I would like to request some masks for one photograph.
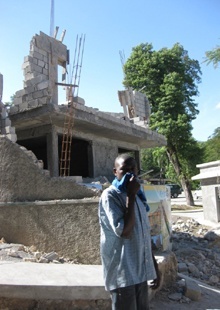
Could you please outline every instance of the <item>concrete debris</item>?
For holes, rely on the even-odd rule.
[[[185,294],[185,296],[193,301],[198,301],[201,297],[201,290],[199,286],[196,282],[192,280],[186,279],[185,284],[186,282],[185,289],[184,296]]]
[[[56,252],[44,253],[37,251],[36,247],[32,245],[30,247],[19,244],[7,243],[3,237],[0,241],[0,260],[5,261],[14,261],[19,262],[23,261],[25,262],[46,263],[70,263],[75,264],[79,263],[75,260],[74,261],[67,258],[59,257],[59,256]]]
[[[200,281],[202,281],[211,286],[215,286],[216,288],[220,288],[220,277],[219,279],[220,271],[220,237],[217,230],[211,229],[210,227],[202,225],[193,219],[177,219],[173,224],[172,229],[173,229],[172,236],[172,249],[177,257],[178,265],[178,272],[182,273],[182,274]]]

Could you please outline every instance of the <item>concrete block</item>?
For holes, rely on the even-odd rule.
[[[24,75],[29,74],[27,73],[32,73],[32,68],[30,62],[24,69],[23,67],[24,71]]]
[[[35,64],[31,64],[31,71],[34,72],[42,73],[43,71],[41,66],[40,68],[40,66]]]
[[[26,102],[27,100],[27,96],[29,95],[26,94],[22,96],[22,103]]]
[[[30,56],[25,56],[24,59],[24,63],[26,63],[31,62],[29,63],[33,62],[33,58]]]
[[[48,89],[43,89],[43,94],[44,96],[48,96],[49,94],[49,93]]]
[[[33,85],[29,85],[31,86],[25,87],[25,91],[27,95],[28,93],[28,95],[33,92],[36,91],[36,87]]]
[[[44,56],[43,60],[47,65],[48,63],[48,57],[46,56]]]
[[[141,119],[139,116],[137,117],[132,118],[133,122],[135,123],[142,120]]]
[[[74,97],[74,102],[76,102],[80,104],[85,105],[85,100],[83,98],[76,96],[78,97]]]
[[[32,100],[33,100],[33,94],[31,92],[29,95],[28,93],[27,100],[28,102]]]
[[[15,134],[7,134],[6,137],[13,142],[16,142],[17,140],[17,135]]]
[[[23,70],[27,68],[29,65],[30,67],[30,63],[32,62],[29,61],[27,61],[22,64],[22,68]]]
[[[41,105],[47,104],[47,97],[43,97],[43,98],[38,99],[38,104]]]
[[[185,280],[185,290],[184,295],[194,301],[198,301],[201,297],[201,290],[198,284],[194,281],[188,278],[186,279]]]
[[[6,126],[5,129],[5,133],[8,134],[15,134],[15,128],[10,126]]]
[[[19,110],[19,106],[17,105],[15,105],[10,108],[10,112],[8,113],[13,114],[14,114],[18,112]]]
[[[43,68],[42,73],[47,76],[48,76],[49,72],[48,69]]]
[[[31,85],[34,85],[39,83],[48,79],[49,78],[42,74],[40,75],[39,75],[36,77],[32,78],[32,80],[30,82]]]
[[[44,81],[43,81],[36,85],[36,86],[38,90],[42,90],[46,88],[48,88],[49,84],[49,82],[50,81],[46,80]]]
[[[25,110],[28,109],[28,103],[26,102],[22,102],[24,103],[19,104],[19,111]]]
[[[18,105],[22,103],[22,97],[16,98],[18,97],[15,97],[13,103],[14,101],[14,105]]]
[[[134,122],[135,125],[142,127],[146,127],[146,122],[142,120],[143,121]]]
[[[32,84],[30,80],[23,80],[23,87],[24,89],[28,87],[32,86]]]
[[[41,60],[38,60],[38,66],[43,68],[44,66],[45,68],[45,62]]]
[[[40,90],[33,93],[33,99],[35,99],[43,97],[43,92],[44,91]]]
[[[39,60],[43,60],[44,55],[43,55],[40,53],[35,51],[31,51],[30,54],[33,58],[35,58]]]
[[[33,79],[37,76],[32,72],[33,73],[29,73],[24,76],[25,80],[25,81]]]
[[[25,90],[23,88],[22,90],[16,91],[15,96],[15,98],[23,96],[25,94]]]
[[[38,59],[37,58],[33,58],[33,63],[37,65],[38,63]]]
[[[33,50],[39,53],[44,56],[47,56],[47,51],[46,53],[43,49],[39,48],[35,45],[33,46]]]
[[[28,107],[30,108],[34,108],[38,107],[38,99],[33,100],[28,102]]]

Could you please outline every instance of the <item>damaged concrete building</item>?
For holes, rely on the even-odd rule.
[[[66,77],[65,73],[69,59],[69,52],[64,44],[56,39],[41,32],[33,37],[30,46],[30,53],[25,59],[22,67],[24,71],[24,88],[15,93],[14,104],[9,113],[12,124],[16,129],[17,139],[17,143],[33,151],[37,158],[43,161],[45,169],[50,170],[50,176],[55,177],[59,176],[59,162],[61,154],[61,149],[63,130],[66,115],[68,112],[68,103],[60,105],[58,101],[58,92],[59,84],[66,83]],[[124,110],[123,113],[112,113],[102,112],[94,108],[86,106],[84,100],[78,97],[73,98],[74,102],[74,126],[72,135],[70,176],[81,176],[84,178],[95,178],[99,176],[105,176],[111,180],[112,176],[112,170],[114,158],[120,153],[129,151],[133,153],[137,160],[140,167],[140,160],[139,155],[140,149],[165,145],[166,141],[164,137],[148,128],[150,108],[145,95],[137,92],[132,92],[132,96],[127,97],[131,98],[130,103],[125,97],[132,90],[119,92],[119,98]],[[64,73],[60,79],[58,75],[58,67],[62,68]]]
[[[81,183],[102,176],[111,181],[114,159],[119,153],[132,152],[136,159],[140,169],[140,149],[166,145],[166,139],[161,135],[149,129],[150,115],[150,107],[145,95],[130,89],[119,91],[118,95],[120,103],[123,109],[123,113],[108,113],[86,106],[84,100],[77,96],[73,98],[73,121],[69,178],[61,178],[59,166],[62,148],[62,142],[65,119],[69,112],[69,101],[59,105],[58,98],[58,88],[63,85],[68,88],[66,81],[66,68],[69,61],[69,53],[66,46],[58,40],[41,32],[32,38],[30,46],[30,53],[24,60],[23,68],[24,72],[24,88],[16,92],[14,98],[14,105],[7,109],[1,103],[0,132],[0,237],[4,237],[8,242],[23,243],[28,246],[33,244],[41,251],[56,251],[61,255],[65,255],[82,263],[91,264],[100,264],[99,247],[99,225],[97,215],[98,196],[97,191],[74,181],[79,177]],[[58,77],[59,67],[63,70],[62,79]]]

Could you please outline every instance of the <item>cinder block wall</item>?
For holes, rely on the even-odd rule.
[[[0,202],[0,238],[4,237],[7,242],[12,243],[20,243],[28,246],[35,245],[39,251],[46,252],[56,251],[59,255],[67,258],[74,259],[83,264],[100,264],[99,243],[100,237],[100,231],[98,219],[98,198],[94,199],[84,199],[64,201],[13,203],[5,204]]]
[[[30,46],[30,51],[29,55],[25,57],[22,67],[24,75],[24,88],[16,92],[14,98],[14,106],[10,108],[10,113],[12,114],[45,105],[51,103],[58,104],[58,92],[56,83],[58,78],[58,65],[61,65],[64,69],[66,68],[67,52],[67,47],[59,41],[41,32],[40,35],[36,35],[32,38]]]

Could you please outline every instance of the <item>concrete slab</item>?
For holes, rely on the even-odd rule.
[[[6,261],[0,261],[0,297],[11,298],[40,299],[51,299],[56,300],[61,299],[66,300],[81,299],[85,300],[104,299],[109,299],[109,293],[105,291],[102,273],[102,266],[98,265],[84,265],[62,264],[45,264],[21,262],[17,263]]]
[[[89,305],[87,309],[100,309],[105,310],[110,309],[110,297],[109,292],[105,291],[103,277],[102,265],[88,265],[60,264],[52,263],[46,264],[27,262],[0,261],[0,309],[5,309],[7,305],[9,310],[25,310],[32,309],[30,303],[35,300],[40,305],[39,309],[53,309],[57,303],[61,306],[56,309],[86,309],[81,306],[71,307],[67,306],[67,302],[74,303],[83,301],[85,305]],[[165,252],[155,256],[158,262],[159,269],[162,275],[162,281],[161,286],[158,290],[162,287],[170,284],[176,279],[177,267],[175,255],[171,252]],[[151,300],[157,292],[149,288],[149,299]],[[48,301],[52,303],[51,308],[41,306]],[[91,306],[91,302],[95,302],[95,307]],[[10,304],[15,303],[15,308]],[[16,305],[20,304],[20,308]]]
[[[203,209],[199,209],[201,210],[194,210],[188,211],[190,210],[180,211],[172,211],[172,215],[176,216],[192,218],[202,225],[208,226],[214,229],[216,229],[220,228],[220,221],[219,223],[215,223],[204,219],[204,214]]]

